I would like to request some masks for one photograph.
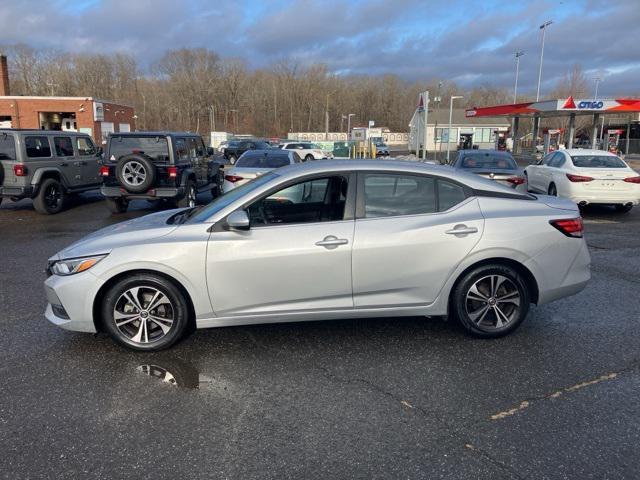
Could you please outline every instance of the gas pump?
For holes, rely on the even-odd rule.
[[[624,130],[622,129],[609,129],[606,133],[605,140],[604,149],[610,152],[615,154],[619,154],[619,148],[618,148],[620,137]]]
[[[543,154],[545,155],[550,152],[558,150],[561,146],[560,141],[562,138],[565,129],[544,129],[544,145]]]
[[[495,149],[499,151],[506,151],[507,149],[507,132],[498,130],[494,130],[495,144]]]

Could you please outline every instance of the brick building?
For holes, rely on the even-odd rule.
[[[89,97],[61,97],[11,96],[6,56],[0,56],[0,128],[12,128],[77,131],[90,134],[99,143],[103,142],[109,133],[135,131],[135,113],[132,107]]]

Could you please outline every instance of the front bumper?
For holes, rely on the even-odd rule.
[[[109,186],[103,185],[101,188],[102,195],[109,198],[143,199],[151,200],[155,199],[183,197],[185,195],[185,191],[183,187],[167,187],[155,188],[143,193],[132,193],[121,187],[115,186]]]
[[[45,311],[45,317],[55,325],[68,330],[95,333],[96,329],[93,317],[93,302],[96,295],[103,282],[88,271],[66,277],[52,275],[46,280],[44,286],[48,304]]]

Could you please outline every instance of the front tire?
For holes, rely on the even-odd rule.
[[[133,350],[142,351],[155,351],[168,348],[180,340],[187,331],[190,320],[188,303],[183,294],[172,282],[161,276],[153,274],[136,274],[119,281],[106,292],[102,305],[102,318],[103,326],[116,343]]]
[[[64,208],[67,196],[63,186],[58,180],[51,178],[43,180],[37,195],[33,201],[34,207],[37,212],[43,214],[55,214],[60,212]]]
[[[489,264],[474,269],[464,275],[457,284],[451,296],[451,310],[462,326],[470,335],[481,338],[497,338],[513,332],[525,319],[529,309],[530,295],[526,281],[516,270],[509,266],[497,264]]]
[[[313,155],[309,154],[308,153],[305,157],[305,161],[308,162],[315,160],[315,157]]]

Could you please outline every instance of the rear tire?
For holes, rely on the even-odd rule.
[[[105,200],[107,208],[109,209],[111,213],[118,214],[124,213],[127,211],[129,202],[125,199],[121,198],[111,198],[107,197]]]
[[[626,213],[630,212],[633,207],[633,205],[615,205],[615,210],[620,213]]]
[[[548,195],[553,196],[558,196],[557,188],[554,183],[551,183],[549,186],[548,191]]]
[[[106,293],[102,305],[102,324],[115,342],[127,348],[139,351],[155,351],[168,348],[180,340],[188,330],[190,321],[188,303],[183,294],[172,282],[161,276],[149,273],[141,273],[124,278],[111,287]]]
[[[57,179],[49,178],[43,181],[36,196],[33,201],[34,207],[37,212],[43,214],[55,214],[60,212],[64,208],[67,196],[63,186]]]
[[[234,155],[230,155],[228,158],[230,164],[233,165],[236,163],[236,156]]]
[[[305,156],[305,161],[307,162],[315,160],[314,156],[310,154],[309,154]]]
[[[467,333],[478,338],[496,338],[504,336],[512,332],[523,322],[527,315],[531,298],[526,281],[516,270],[509,266],[498,264],[489,264],[475,268],[463,276],[458,282],[451,295],[451,310]]]

